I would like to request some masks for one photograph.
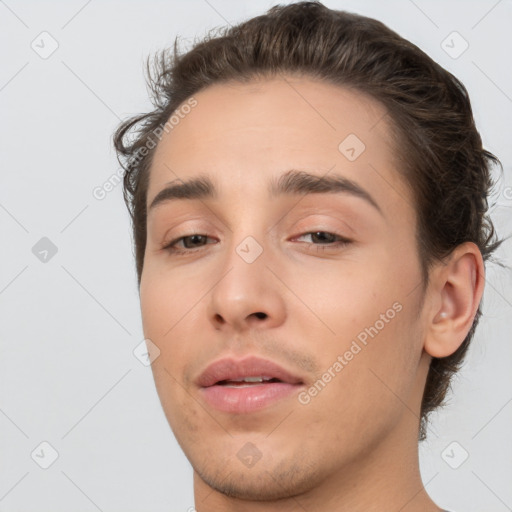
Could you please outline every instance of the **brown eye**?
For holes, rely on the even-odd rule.
[[[209,237],[207,235],[199,234],[190,234],[192,235],[183,236],[173,240],[162,248],[172,253],[180,253],[193,252],[207,244],[201,242],[206,242]],[[184,245],[177,245],[181,243]]]
[[[195,235],[186,236],[181,238],[184,244],[184,247],[189,248],[194,248],[198,246],[196,245],[202,245],[200,241],[205,241],[207,237],[206,235],[194,234]],[[187,245],[187,241],[191,243]]]
[[[342,247],[351,243],[351,241],[335,233],[324,231],[315,231],[302,234],[302,235],[296,239],[299,239],[303,237],[310,236],[313,243],[307,243],[308,246],[314,247],[318,250],[324,250],[326,249]]]
[[[336,235],[332,233],[330,233],[323,231],[317,231],[319,232],[314,232],[310,233],[312,236],[312,240],[315,241],[315,240],[319,242],[320,243],[331,243],[335,241]]]

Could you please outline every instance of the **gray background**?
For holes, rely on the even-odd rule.
[[[1,65],[0,70],[0,212],[1,234],[0,295],[0,511],[185,511],[193,506],[192,470],[173,436],[161,410],[150,371],[132,353],[143,339],[128,216],[122,201],[122,189],[119,185],[99,200],[92,193],[119,171],[110,138],[120,119],[150,108],[142,69],[147,54],[172,43],[178,33],[188,42],[211,27],[234,23],[265,11],[277,2],[221,0],[27,2],[0,0]],[[483,318],[465,365],[453,385],[449,406],[434,416],[429,439],[420,446],[422,476],[428,492],[439,505],[460,512],[512,510],[512,441],[509,433],[512,417],[511,270],[488,266]],[[493,197],[493,217],[502,236],[511,234],[512,182],[510,131],[512,108],[511,30],[512,1],[332,1],[324,4],[376,17],[422,48],[467,85],[485,147],[502,159],[505,174]],[[511,243],[507,241],[496,256],[510,265]],[[460,56],[465,42],[451,33],[456,30],[470,46]],[[51,463],[55,449],[59,457],[46,469],[40,467]]]

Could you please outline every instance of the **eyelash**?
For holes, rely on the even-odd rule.
[[[317,252],[324,251],[327,249],[341,248],[351,243],[352,241],[336,233],[332,232],[318,230],[304,233],[296,238],[300,238],[306,235],[314,235],[319,233],[333,235],[339,239],[336,243],[324,244],[319,244],[309,243],[308,246],[315,246]],[[194,253],[203,249],[205,245],[196,248],[188,249],[177,249],[176,244],[184,239],[193,237],[194,236],[200,236],[210,238],[206,235],[198,233],[193,233],[193,234],[182,236],[173,240],[163,247],[162,249],[172,254],[181,255],[179,254]]]

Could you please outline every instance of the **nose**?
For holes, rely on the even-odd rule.
[[[252,328],[270,328],[279,326],[284,322],[286,311],[284,296],[285,288],[276,275],[276,264],[271,262],[263,245],[252,237],[248,237],[240,243],[227,251],[222,257],[223,261],[219,264],[222,268],[221,277],[214,286],[210,295],[208,310],[208,314],[216,329],[231,329],[237,331],[242,331]]]

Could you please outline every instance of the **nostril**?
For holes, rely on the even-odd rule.
[[[266,314],[262,312],[257,312],[259,313],[255,313],[256,316],[261,319],[262,318],[266,318],[267,315]]]
[[[215,314],[215,319],[218,323],[223,324],[225,322],[223,317],[221,315],[217,314]]]

